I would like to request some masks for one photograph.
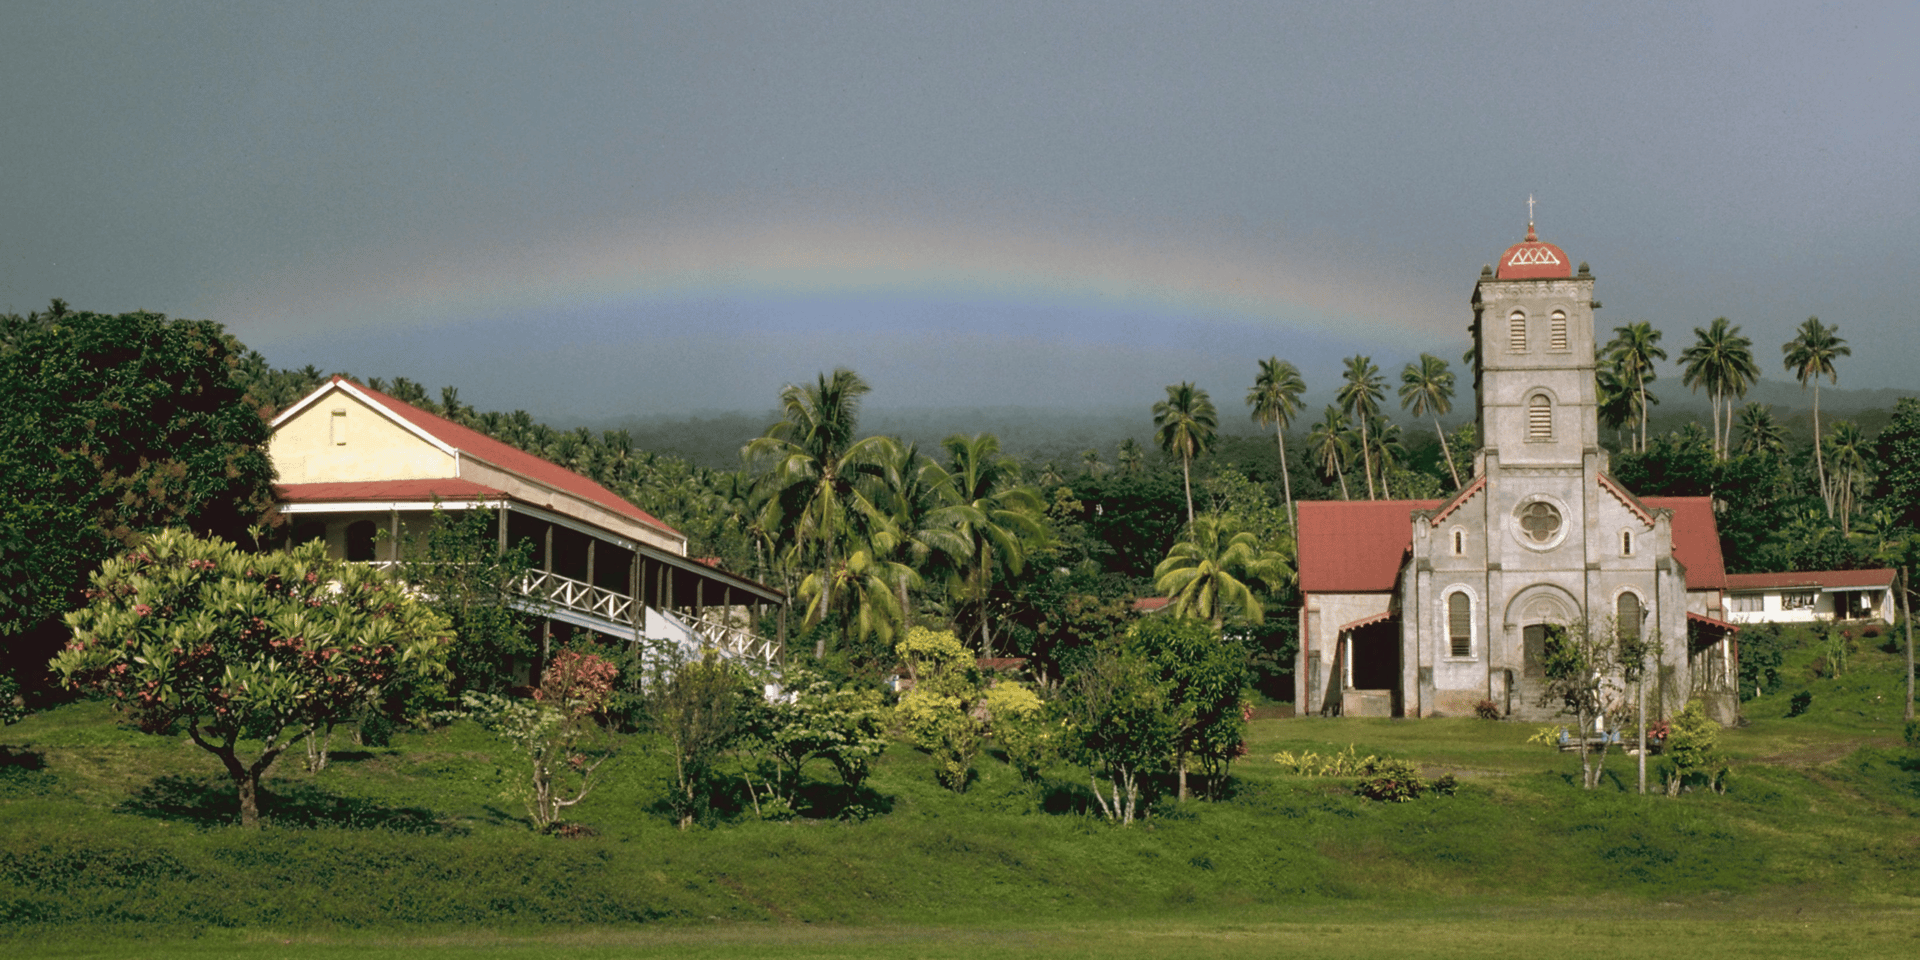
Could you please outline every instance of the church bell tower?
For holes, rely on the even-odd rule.
[[[1497,266],[1484,267],[1472,297],[1474,340],[1478,362],[1477,409],[1482,452],[1476,462],[1477,475],[1487,476],[1489,456],[1508,467],[1582,467],[1584,458],[1598,451],[1593,280],[1584,262],[1575,273],[1561,247],[1540,240],[1530,219],[1525,240],[1506,249]]]

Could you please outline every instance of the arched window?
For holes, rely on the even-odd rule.
[[[1459,529],[1452,530],[1452,554],[1455,556],[1463,556],[1465,553],[1466,536],[1464,531]]]
[[[1569,349],[1567,322],[1567,317],[1564,311],[1554,310],[1550,317],[1550,334],[1549,349],[1555,351],[1565,351]]]
[[[1510,352],[1519,353],[1527,352],[1527,326],[1525,313],[1521,311],[1514,311],[1509,317],[1509,340]]]
[[[1621,533],[1621,556],[1632,556],[1634,551],[1633,538],[1633,533],[1629,530],[1623,530]]]
[[[1448,598],[1448,631],[1450,643],[1450,657],[1472,657],[1472,631],[1471,600],[1465,592],[1454,592]]]
[[[349,524],[346,530],[346,560],[356,562],[370,562],[375,560],[375,546],[377,526],[372,520],[360,520]]]
[[[1536,394],[1528,400],[1527,440],[1532,441],[1548,441],[1553,439],[1553,415],[1551,399],[1543,394]]]
[[[1621,593],[1617,601],[1616,622],[1616,634],[1622,641],[1636,641],[1640,638],[1643,614],[1643,610],[1639,596],[1631,591]]]

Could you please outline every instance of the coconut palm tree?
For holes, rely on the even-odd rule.
[[[1390,470],[1396,462],[1404,457],[1405,449],[1401,442],[1401,427],[1382,414],[1378,414],[1370,418],[1370,427],[1366,432],[1372,459],[1379,473],[1381,499],[1392,499],[1388,481]]]
[[[1403,369],[1399,394],[1403,409],[1410,409],[1415,416],[1431,414],[1455,488],[1462,486],[1459,475],[1439,419],[1441,415],[1450,413],[1456,378],[1444,360],[1430,354],[1422,353],[1418,364],[1408,363]]]
[[[1090,448],[1083,452],[1081,457],[1083,470],[1083,474],[1087,476],[1098,476],[1104,473],[1106,469],[1106,464],[1102,461],[1098,449]]]
[[[1345,382],[1338,391],[1337,398],[1346,414],[1359,424],[1361,433],[1361,450],[1370,500],[1377,498],[1373,469],[1372,448],[1368,438],[1368,423],[1378,411],[1384,392],[1384,382],[1370,357],[1357,355],[1346,359]]]
[[[1351,433],[1346,418],[1337,407],[1330,405],[1325,408],[1322,420],[1311,428],[1307,441],[1310,453],[1318,463],[1323,477],[1338,477],[1343,501],[1351,498],[1345,475],[1345,465],[1351,456]]]
[[[1714,453],[1723,459],[1730,454],[1733,420],[1733,399],[1744,395],[1751,384],[1758,379],[1759,372],[1752,355],[1750,339],[1740,335],[1740,328],[1724,317],[1718,317],[1706,328],[1695,327],[1696,342],[1681,352],[1679,359],[1683,366],[1683,383],[1691,388],[1707,390],[1712,410]]]
[[[1813,441],[1818,479],[1830,518],[1834,515],[1834,505],[1828,490],[1819,417],[1819,379],[1824,376],[1837,386],[1837,372],[1833,364],[1838,357],[1850,356],[1851,352],[1845,341],[1837,336],[1837,325],[1830,327],[1821,323],[1816,316],[1810,318],[1796,330],[1795,337],[1782,345],[1784,368],[1793,373],[1804,389],[1810,381],[1813,386]]]
[[[1843,535],[1850,534],[1850,518],[1853,511],[1855,493],[1870,469],[1868,457],[1873,453],[1872,444],[1861,429],[1850,421],[1842,420],[1834,423],[1826,442],[1828,449],[1828,462],[1834,467],[1835,475],[1831,497],[1835,504]]]
[[[1154,572],[1156,590],[1172,600],[1173,616],[1210,620],[1217,631],[1223,624],[1230,609],[1238,611],[1238,618],[1247,623],[1263,622],[1264,609],[1251,584],[1256,581],[1277,590],[1295,574],[1281,553],[1263,549],[1255,535],[1232,517],[1209,513],[1196,519]]]
[[[853,370],[836,369],[831,376],[822,373],[813,385],[790,385],[781,393],[782,419],[744,447],[743,454],[752,461],[769,464],[770,487],[783,533],[801,563],[811,566],[822,594],[815,608],[822,615],[833,608],[832,592],[844,568],[839,541],[850,532],[849,518],[862,508],[856,502],[864,496],[855,482],[865,476],[880,476],[889,440],[875,436],[855,441],[860,398],[871,389]],[[816,658],[825,654],[824,638],[816,646]]]
[[[973,543],[939,512],[953,501],[949,475],[936,463],[920,453],[916,445],[894,442],[884,458],[884,473],[869,501],[878,509],[868,520],[875,529],[869,540],[880,555],[897,561],[924,578],[937,571],[952,571],[969,556]],[[903,622],[911,627],[915,613],[909,588],[913,581],[904,576],[896,576],[895,585]]]
[[[807,603],[805,622],[810,625],[819,623],[828,613],[839,612],[849,633],[858,638],[875,637],[888,647],[907,630],[905,615],[898,605],[895,583],[919,584],[919,575],[904,564],[885,559],[872,543],[857,539],[843,546],[843,555],[828,566],[811,572],[799,587],[798,596]]]
[[[1663,333],[1652,328],[1649,322],[1641,321],[1615,328],[1615,338],[1606,346],[1606,351],[1623,383],[1631,388],[1639,398],[1636,404],[1639,421],[1639,430],[1636,452],[1644,452],[1647,444],[1647,423],[1648,403],[1646,385],[1657,378],[1653,361],[1667,359],[1667,353],[1658,345]]]
[[[1291,494],[1290,475],[1285,442],[1285,432],[1294,417],[1303,409],[1300,398],[1305,389],[1301,374],[1294,364],[1274,357],[1259,362],[1260,371],[1245,400],[1252,409],[1252,418],[1262,425],[1272,424],[1275,429],[1283,480],[1283,491],[1290,523],[1297,522]]]
[[[1127,438],[1119,444],[1117,452],[1117,463],[1121,472],[1125,474],[1133,474],[1139,472],[1144,466],[1144,454],[1139,444],[1133,438]]]
[[[1192,460],[1210,450],[1216,438],[1218,424],[1217,412],[1206,391],[1197,388],[1190,381],[1167,386],[1168,400],[1154,404],[1155,441],[1169,454],[1178,454],[1181,458],[1189,524],[1194,516],[1190,471]]]
[[[1739,425],[1743,434],[1740,449],[1743,454],[1782,454],[1786,451],[1787,435],[1785,428],[1773,418],[1770,406],[1757,403],[1748,403],[1739,411]]]
[[[989,433],[968,437],[955,434],[942,442],[950,458],[945,466],[930,474],[932,484],[945,492],[948,502],[929,517],[930,524],[947,525],[965,540],[965,553],[956,559],[954,592],[975,606],[979,622],[981,657],[991,656],[991,635],[988,622],[988,603],[995,578],[1003,571],[1014,576],[1021,572],[1029,552],[1046,545],[1045,505],[1035,489],[1020,484],[1020,464],[1001,453],[998,439]]]

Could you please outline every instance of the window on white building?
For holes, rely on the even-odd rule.
[[[1465,592],[1454,592],[1448,598],[1448,617],[1450,645],[1450,656],[1463,658],[1472,656],[1471,632],[1471,600]]]
[[[1733,594],[1730,599],[1733,612],[1740,613],[1756,613],[1764,611],[1764,594],[1756,593],[1747,593],[1745,594]]]

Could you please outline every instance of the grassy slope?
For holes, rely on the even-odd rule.
[[[1772,917],[1784,901],[1829,912],[1890,908],[1911,920],[1920,861],[1920,768],[1897,750],[1900,684],[1892,655],[1866,649],[1845,678],[1809,682],[1815,705],[1806,717],[1785,718],[1788,689],[1747,705],[1752,726],[1723,735],[1737,775],[1727,796],[1637,797],[1630,759],[1612,757],[1607,785],[1592,794],[1575,789],[1577,758],[1523,744],[1529,727],[1476,721],[1259,720],[1232,799],[1168,811],[1144,828],[1116,830],[1077,814],[1039,811],[1005,766],[988,759],[972,792],[958,797],[934,787],[925,757],[896,746],[871,782],[892,808],[867,822],[734,823],[680,834],[657,811],[666,767],[637,744],[604,788],[577,810],[599,835],[571,840],[530,836],[508,791],[519,771],[510,754],[471,725],[403,735],[394,748],[343,752],[329,771],[309,776],[289,757],[269,781],[281,824],[256,836],[222,825],[232,805],[210,759],[189,744],[120,729],[101,704],[72,705],[4,730],[0,774],[0,921],[26,932],[127,923],[126,930],[291,929],[357,937],[351,930],[443,929],[478,924],[516,928],[670,920],[1003,927],[1129,922],[1150,931],[1255,924],[1248,943],[1277,948],[1286,931],[1267,926],[1310,915],[1326,925],[1399,911],[1411,918],[1474,924],[1486,909],[1529,911],[1544,931],[1565,907],[1638,916],[1681,903],[1696,911],[1739,902]],[[1345,783],[1282,776],[1268,758],[1278,749],[1332,751],[1350,744],[1463,774],[1460,795],[1385,806],[1349,797]],[[1052,802],[1070,804],[1083,774],[1059,768]]]

